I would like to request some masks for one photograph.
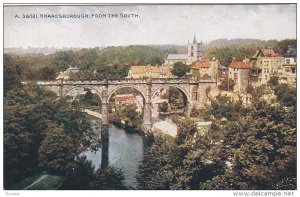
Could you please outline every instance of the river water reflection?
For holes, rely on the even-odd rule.
[[[122,170],[125,178],[124,184],[128,186],[135,188],[137,187],[137,184],[135,178],[139,163],[143,158],[143,137],[135,133],[129,133],[124,130],[113,125],[110,125],[109,130],[109,165],[113,166]],[[87,151],[82,154],[87,155],[87,159],[92,161],[93,165],[98,169],[101,165],[101,149],[96,152],[94,151]]]

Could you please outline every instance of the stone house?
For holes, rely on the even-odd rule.
[[[245,60],[241,61],[237,61],[234,57],[231,63],[228,68],[228,78],[233,80],[235,84],[234,87],[234,91],[237,92],[245,92],[246,88],[250,83],[250,69],[252,65],[249,61]]]
[[[193,78],[200,79],[209,79],[216,80],[218,72],[219,62],[214,58],[213,57],[212,61],[206,60],[198,61],[193,64],[190,69],[190,74],[191,74]]]
[[[295,48],[289,48],[287,52],[285,53],[284,58],[284,65],[283,63],[281,70],[280,68],[278,72],[279,76],[279,82],[281,83],[285,83],[293,85],[296,85],[297,69],[297,49]]]
[[[278,72],[282,69],[282,65],[284,64],[284,57],[282,57],[275,53],[273,49],[271,48],[263,48],[258,50],[257,50],[255,54],[252,56],[251,61],[253,65],[253,69],[251,71],[251,79],[252,83],[259,85],[268,83],[268,80],[269,82],[271,76],[278,76]]]

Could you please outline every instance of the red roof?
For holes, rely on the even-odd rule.
[[[200,62],[196,62],[196,64],[191,67],[193,68],[209,68],[211,66],[210,62],[206,61],[198,61]]]
[[[229,66],[229,68],[233,68],[244,69],[250,69],[251,67],[251,63],[249,62],[242,62],[234,61],[236,62],[232,62]]]
[[[258,57],[260,53],[262,56],[263,57],[276,57],[279,55],[275,54],[275,53],[273,49],[269,48],[263,48],[261,49],[256,51],[256,52],[253,57],[254,58]]]
[[[151,70],[153,72],[164,74],[166,74],[171,71],[173,67],[171,66],[131,66],[130,69],[132,72],[133,73],[146,73],[146,72]]]

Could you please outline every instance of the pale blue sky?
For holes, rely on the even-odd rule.
[[[194,33],[199,41],[208,42],[215,39],[224,38],[231,39],[238,38],[275,39],[296,38],[296,4],[276,4],[274,5],[152,5],[130,6],[21,6],[11,6],[4,8],[4,45],[6,48],[11,47],[78,47],[90,47],[120,45],[147,44],[186,44],[188,39],[192,40]],[[134,13],[140,16],[136,18],[124,19],[118,18],[86,19],[24,19],[16,18],[16,14],[20,17],[24,14],[70,14],[107,14]]]

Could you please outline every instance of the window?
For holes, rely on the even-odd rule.
[[[191,55],[193,58],[194,55],[193,51],[191,51]]]
[[[290,64],[290,59],[286,59],[286,64]]]

